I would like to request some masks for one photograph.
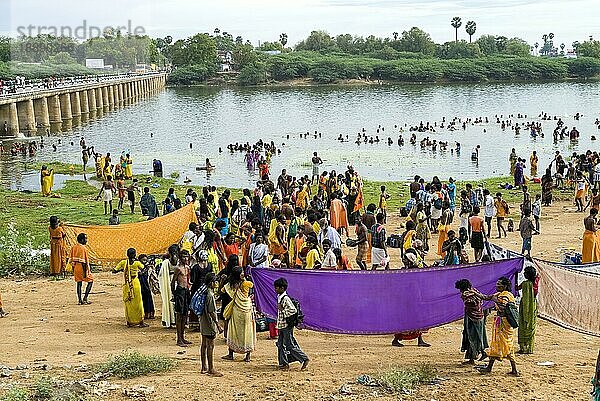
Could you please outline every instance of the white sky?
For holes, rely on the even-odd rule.
[[[459,38],[469,39],[463,28],[466,21],[473,20],[477,23],[476,38],[483,34],[490,34],[521,37],[530,43],[541,42],[542,33],[554,32],[556,44],[565,43],[569,48],[574,40],[584,41],[591,35],[600,40],[600,0],[352,0],[220,0],[216,1],[196,0],[61,0],[54,2],[43,0],[0,0],[0,31],[16,36],[18,26],[80,26],[85,19],[88,26],[120,26],[132,21],[133,27],[140,26],[152,37],[170,35],[177,39],[199,32],[213,32],[215,27],[253,42],[277,40],[281,32],[286,32],[292,45],[304,38],[314,29],[324,29],[332,35],[347,33],[359,35],[391,36],[394,31],[401,32],[417,25],[429,33],[437,43],[454,39],[454,31],[450,24],[451,17],[461,16],[464,24],[459,30]]]

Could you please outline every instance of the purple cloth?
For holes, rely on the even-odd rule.
[[[515,274],[522,269],[524,259],[520,258],[455,267],[378,271],[317,271],[286,269],[258,268],[252,270],[255,292],[255,299],[258,310],[272,318],[277,316],[276,294],[272,283],[279,277],[286,278],[289,285],[288,294],[299,301],[305,317],[304,326],[315,331],[350,334],[387,334],[432,328],[458,320],[464,316],[464,306],[458,290],[454,287],[457,280],[466,278],[483,294],[495,293],[495,284],[498,278],[506,276],[514,283]]]

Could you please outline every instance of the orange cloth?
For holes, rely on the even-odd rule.
[[[438,228],[438,235],[439,233],[438,242],[438,247],[437,254],[443,258],[445,257],[446,252],[443,252],[442,249],[443,243],[448,239],[448,235],[447,234],[450,229],[450,225],[440,225]]]
[[[122,255],[126,254],[128,248],[135,248],[139,254],[156,255],[165,253],[170,245],[179,242],[191,222],[197,222],[193,204],[189,204],[182,208],[166,215],[154,219],[136,223],[107,226],[93,226],[65,225],[64,229],[67,236],[67,245],[73,246],[77,243],[76,238],[79,233],[85,233],[88,237],[88,250],[91,260],[116,263],[122,259]]]
[[[345,227],[348,231],[348,223],[346,209],[343,203],[340,199],[335,199],[331,201],[330,214],[330,223],[333,228],[337,230],[338,228]]]
[[[90,269],[90,262],[88,252],[85,246],[79,243],[71,248],[69,259],[73,267],[73,275],[76,282],[83,282],[81,281],[89,282],[93,282],[93,276]],[[86,273],[84,278],[84,264]]]
[[[305,237],[299,238],[297,235],[294,239],[295,249],[294,247],[295,253],[295,265],[301,267],[302,265],[302,261],[300,258],[300,252],[301,252],[305,242]]]
[[[597,233],[586,229],[583,236],[582,253],[582,263],[589,263],[596,262],[600,261],[600,240]]]
[[[356,200],[355,200],[353,212],[356,212],[360,210],[364,207],[364,198],[362,188],[361,188],[358,193]]]
[[[49,226],[50,240],[50,273],[54,275],[63,273],[65,271],[66,261],[66,250],[64,238],[64,231],[62,226],[58,226],[58,227],[54,229]]]
[[[230,255],[238,255],[239,257],[239,244],[236,242],[232,243],[234,244],[228,245],[227,243],[223,242],[223,246],[225,255],[228,260]]]

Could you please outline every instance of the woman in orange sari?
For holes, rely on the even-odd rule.
[[[77,244],[73,246],[70,252],[69,260],[73,267],[73,271],[74,279],[77,284],[78,305],[87,305],[92,303],[87,300],[93,284],[93,276],[91,272],[91,268],[87,251],[85,246],[87,242],[87,235],[81,232],[77,237]],[[83,281],[87,283],[84,297],[82,299],[82,285]]]
[[[53,276],[61,274],[64,274],[66,263],[66,254],[65,239],[66,235],[62,226],[59,222],[57,216],[51,216],[49,229],[50,237],[50,274]]]

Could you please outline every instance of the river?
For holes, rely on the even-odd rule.
[[[277,174],[282,167],[295,175],[310,174],[310,157],[316,150],[325,161],[323,169],[345,170],[346,164],[353,164],[366,179],[386,181],[405,180],[417,174],[427,177],[438,175],[442,178],[475,179],[508,174],[508,156],[513,146],[518,154],[528,160],[533,149],[540,155],[540,170],[547,166],[557,149],[566,154],[593,148],[592,134],[600,136],[594,122],[600,115],[600,83],[558,83],[443,85],[342,86],[277,88],[169,88],[154,97],[111,113],[82,127],[44,139],[44,148],[34,157],[11,157],[5,152],[0,161],[0,177],[4,188],[30,189],[31,175],[23,172],[26,162],[54,160],[80,164],[79,138],[83,137],[100,152],[111,152],[114,161],[123,150],[132,152],[135,173],[148,173],[154,157],[162,160],[166,176],[175,171],[180,173],[180,182],[187,176],[196,185],[210,183],[222,186],[252,186],[256,179],[255,172],[247,172],[242,153],[230,154],[225,147],[230,143],[262,140],[275,142],[283,152],[273,158],[271,171]],[[426,136],[439,141],[460,142],[463,148],[459,157],[455,152],[425,149],[408,144],[409,133],[404,131],[405,146],[397,146],[398,130],[393,126],[418,125],[420,121],[438,122],[455,117],[489,117],[490,124],[468,125],[466,129],[452,132],[439,128],[436,133],[417,133],[418,140]],[[504,131],[495,122],[495,115],[526,114],[528,119],[513,119],[521,124],[527,121],[540,121],[538,116],[542,111],[561,117],[568,127],[576,126],[582,135],[578,142],[563,141],[553,144],[552,133],[556,121],[543,121],[545,137],[532,138],[524,128],[518,136],[510,128]],[[364,128],[369,136],[375,136],[379,124],[386,129],[378,135],[382,141],[375,144],[355,144],[357,132]],[[203,164],[207,156],[216,167],[210,177],[194,168]],[[471,148],[481,144],[479,164],[470,159]],[[321,138],[299,139],[299,133],[322,132]],[[350,141],[342,143],[336,140],[340,134],[349,136]],[[578,112],[584,115],[578,122],[572,117]],[[387,144],[388,136],[394,140],[392,147]],[[52,151],[51,144],[57,144],[57,152]]]

